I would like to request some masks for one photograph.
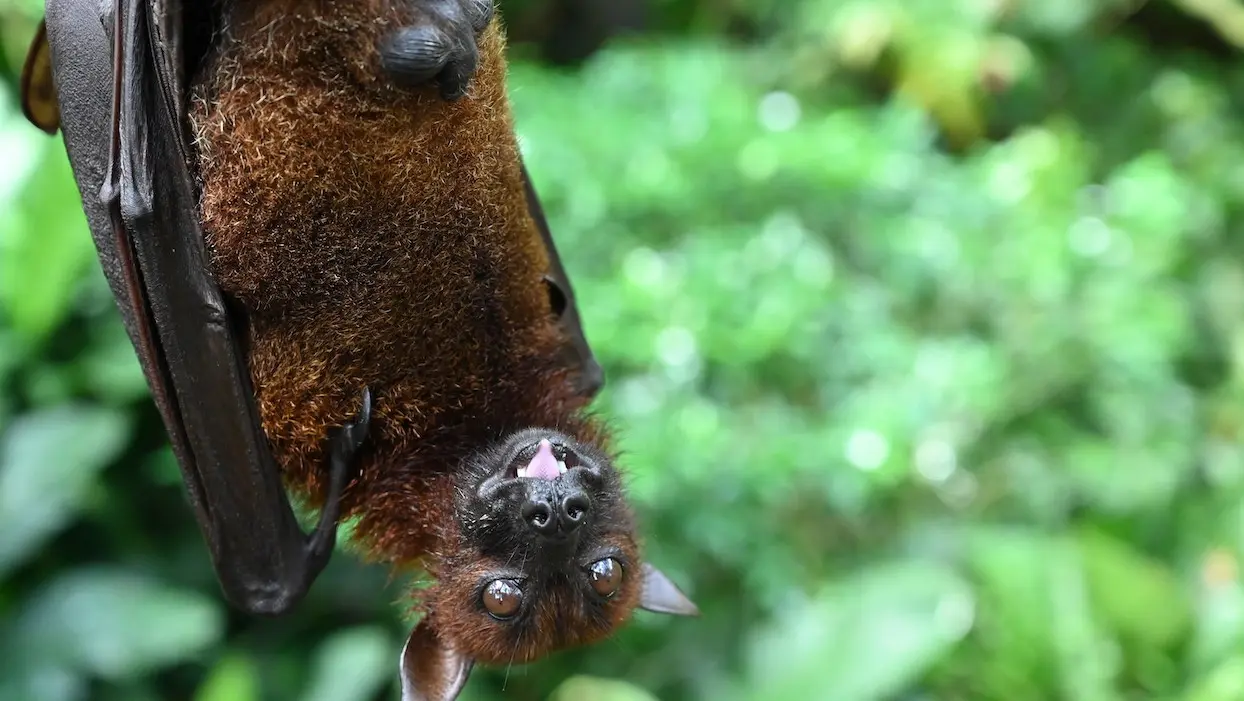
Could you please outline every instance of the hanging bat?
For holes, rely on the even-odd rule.
[[[366,558],[429,572],[435,583],[410,595],[419,618],[399,659],[404,701],[454,699],[475,664],[523,663],[607,637],[637,609],[697,616],[696,606],[659,570],[642,560],[639,539],[610,446],[608,426],[587,409],[604,378],[581,328],[576,301],[517,147],[505,85],[504,37],[490,0],[50,0],[22,79],[25,115],[47,132],[61,130],[98,254],[168,433],[223,591],[230,603],[255,614],[280,614],[298,602],[331,556],[340,520],[355,519],[354,539]],[[312,534],[300,529],[285,489],[321,513]]]

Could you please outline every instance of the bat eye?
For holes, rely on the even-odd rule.
[[[605,598],[610,598],[617,592],[622,582],[623,571],[619,562],[613,558],[605,558],[592,564],[589,569],[589,580],[596,593]]]
[[[521,605],[523,593],[514,580],[500,579],[492,582],[487,586],[483,594],[483,605],[490,615],[499,620],[509,619],[517,613]]]
[[[567,304],[566,296],[564,292],[553,278],[547,275],[543,277],[548,293],[550,306],[555,316],[561,317],[565,311]]]

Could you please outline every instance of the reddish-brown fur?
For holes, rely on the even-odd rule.
[[[200,162],[203,220],[217,278],[249,311],[250,364],[265,431],[291,488],[317,505],[324,496],[326,432],[355,414],[363,386],[374,388],[374,411],[360,475],[346,491],[345,514],[362,516],[356,535],[371,557],[400,564],[425,564],[435,571],[453,559],[452,472],[464,455],[516,428],[542,424],[603,447],[605,429],[582,413],[586,399],[575,394],[564,366],[554,359],[564,340],[554,321],[542,279],[549,261],[526,207],[505,82],[504,39],[496,21],[480,38],[481,65],[465,98],[445,103],[431,86],[412,92],[394,88],[379,68],[375,44],[385,31],[411,21],[413,11],[395,0],[268,0],[236,7],[225,42],[196,87],[192,118]],[[467,634],[474,621],[441,605],[438,624],[452,636]],[[633,582],[610,608],[624,619],[640,593]],[[512,651],[484,643],[477,658],[505,661]],[[428,596],[449,598],[455,587],[445,586]],[[633,557],[636,545],[627,536],[622,545]]]

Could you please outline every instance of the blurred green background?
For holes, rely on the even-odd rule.
[[[1244,698],[1244,599],[1238,564],[1244,544],[1244,237],[1244,97],[1244,3],[1223,0],[650,0],[502,0],[513,38],[512,92],[524,148],[579,295],[589,335],[611,381],[598,406],[617,420],[652,559],[687,589],[705,613],[698,621],[642,614],[614,640],[511,670],[476,671],[462,701],[820,700],[835,701],[1238,701]],[[340,553],[297,611],[277,620],[252,620],[225,609],[135,359],[97,264],[61,143],[27,125],[18,111],[15,82],[42,3],[0,0],[0,655],[0,698],[24,700],[358,701],[392,698],[403,626],[387,574]]]

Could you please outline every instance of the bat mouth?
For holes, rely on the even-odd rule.
[[[545,437],[522,447],[505,468],[505,477],[512,479],[521,478],[554,481],[572,469],[581,466],[582,462],[577,454],[562,442]]]
[[[573,438],[548,429],[527,429],[511,436],[507,444],[491,457],[485,472],[479,474],[479,480],[471,491],[475,497],[485,502],[496,503],[527,496],[534,489],[538,490],[546,487],[583,489],[593,493],[603,488],[608,477],[609,465],[596,456],[589,446],[580,447]]]

